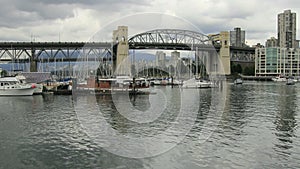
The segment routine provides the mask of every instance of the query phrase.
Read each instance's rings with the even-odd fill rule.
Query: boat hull
[[[297,81],[298,80],[292,79],[287,79],[286,85],[294,85]]]
[[[295,85],[295,83],[293,82],[287,82],[286,85]]]
[[[32,96],[34,91],[34,88],[21,88],[17,89],[0,89],[0,96]]]
[[[35,86],[33,94],[42,94],[43,92],[43,85],[41,84],[34,84]]]
[[[190,79],[188,80],[183,82],[183,83],[182,87],[185,88],[211,88],[213,84],[211,82],[207,81],[202,81],[194,79]]]
[[[195,85],[185,85],[181,87],[185,88],[211,88],[211,84],[199,84]]]
[[[288,80],[286,78],[282,77],[275,77],[277,78],[272,78],[272,81],[277,82],[286,82]]]

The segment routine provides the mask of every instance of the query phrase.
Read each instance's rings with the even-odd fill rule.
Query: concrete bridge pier
[[[230,65],[230,35],[228,31],[223,31],[218,34],[209,35],[212,39],[214,41],[218,43],[220,43],[221,46],[218,55],[219,53],[219,57],[221,64],[222,62],[223,67],[224,71],[223,69],[225,75],[229,75],[231,74]]]
[[[35,52],[34,48],[33,50],[32,48],[31,52],[30,67],[30,72],[37,72],[37,65],[38,67],[37,62]]]
[[[230,65],[230,44],[229,46],[230,40],[230,36],[229,32],[221,32],[220,35],[221,38],[220,38],[222,46],[221,45],[220,52],[220,58],[223,65],[223,67],[225,75],[229,75],[231,74]]]
[[[116,60],[113,65],[114,73],[120,75],[129,75],[130,73],[131,66],[130,61],[128,57],[129,48],[128,39],[128,27],[126,26],[118,26],[118,29],[113,31],[113,43],[116,44],[117,42],[116,53]]]

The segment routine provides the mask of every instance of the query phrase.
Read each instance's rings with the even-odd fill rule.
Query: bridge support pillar
[[[128,57],[129,50],[128,39],[128,27],[126,26],[118,26],[118,29],[113,31],[113,40],[114,44],[117,44],[116,60],[114,63],[113,67],[114,69],[114,73],[117,75],[130,75],[130,71],[131,67],[130,60]]]
[[[221,47],[219,53],[220,59],[222,63],[225,75],[229,75],[231,74],[230,65],[230,35],[228,31],[222,31],[224,32],[220,32],[220,37]]]
[[[35,54],[35,50],[33,48],[31,51],[30,67],[30,72],[37,72],[37,65],[38,67],[36,59],[34,58],[36,58]]]
[[[37,61],[33,60],[31,60],[30,63],[30,72],[37,72]]]

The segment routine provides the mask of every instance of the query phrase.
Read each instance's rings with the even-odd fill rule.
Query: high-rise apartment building
[[[299,46],[298,42],[296,39],[296,13],[292,12],[290,11],[292,10],[286,10],[282,13],[278,14],[278,31],[277,29],[278,35],[278,46],[282,48],[298,48]]]
[[[174,52],[171,52],[171,57],[170,64],[174,66],[176,66],[180,57],[180,52],[176,51],[172,51]]]
[[[272,47],[277,47],[278,45],[278,41],[275,37],[271,37],[269,40],[268,38],[265,44],[266,49],[267,48]]]
[[[242,47],[246,45],[245,42],[245,30],[241,30],[241,28],[237,27],[232,31],[230,31],[230,44],[231,46]]]
[[[278,14],[278,40],[273,37],[266,41],[266,48],[262,47],[256,48],[255,55],[255,76],[276,76],[280,75],[291,76],[295,76],[300,77],[300,55],[299,40],[296,40],[296,14],[290,10],[286,10],[282,13]],[[277,42],[277,45],[274,44]]]
[[[156,54],[156,66],[161,67],[159,68],[164,68],[166,65],[166,53],[165,53],[162,51],[157,51]]]

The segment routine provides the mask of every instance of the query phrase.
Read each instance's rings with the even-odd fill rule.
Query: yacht
[[[35,89],[35,85],[33,83],[32,85],[28,84],[24,84],[20,82],[20,80],[15,77],[2,77],[4,78],[0,78],[0,96],[29,96],[33,95],[34,89]]]

